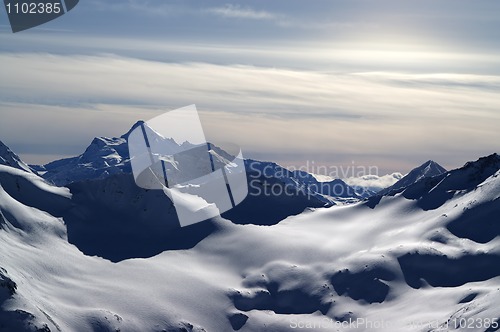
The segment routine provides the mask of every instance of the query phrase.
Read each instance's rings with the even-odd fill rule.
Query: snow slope
[[[33,173],[33,170],[25,163],[20,159],[18,155],[13,152],[1,141],[0,142],[0,165],[4,165],[12,167]]]
[[[453,324],[469,324],[472,328],[457,327],[459,331],[493,331],[499,328],[483,327],[500,317],[500,233],[498,228],[500,207],[500,164],[498,155],[492,155],[437,177],[425,178],[393,196],[382,196],[374,206],[369,200],[352,205],[313,209],[299,215],[290,217],[273,226],[237,225],[221,217],[198,224],[209,229],[194,245],[167,250],[145,259],[127,259],[116,262],[83,253],[68,241],[71,220],[67,216],[73,214],[97,227],[106,227],[107,218],[120,211],[131,197],[121,201],[107,193],[129,185],[117,175],[93,183],[96,187],[55,188],[34,175],[4,165],[0,169],[0,331],[288,331],[292,330],[359,331],[436,331],[455,330]],[[144,231],[144,239],[132,238],[136,245],[150,246],[152,242],[166,240],[155,236],[161,224],[153,219],[164,214],[150,216],[144,205],[155,198],[136,198],[138,205],[115,217],[127,224],[130,233]],[[97,221],[86,203],[90,197],[102,204],[104,218]],[[112,241],[119,224],[102,234],[103,238]],[[177,234],[177,241],[188,243],[194,234]]]

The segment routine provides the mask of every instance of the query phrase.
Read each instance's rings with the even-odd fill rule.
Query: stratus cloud
[[[373,191],[379,191],[392,185],[403,177],[402,173],[396,172],[395,173],[383,175],[384,176],[372,175],[367,175],[360,177],[351,177],[343,180],[348,184],[352,186],[363,187]]]
[[[220,16],[230,18],[238,18],[258,20],[272,20],[277,18],[277,15],[266,11],[261,11],[255,10],[249,7],[243,7],[239,5],[227,4],[221,7],[216,7],[207,9],[207,12]]]
[[[233,141],[250,153],[266,153],[273,160],[288,164],[292,161],[297,165],[301,160],[320,160],[326,163],[360,163],[379,166],[381,172],[407,171],[422,160],[434,159],[448,168],[456,167],[465,161],[497,150],[500,101],[500,77],[473,75],[443,75],[432,77],[399,73],[397,84],[391,73],[347,74],[234,65],[228,66],[199,63],[166,63],[111,56],[61,56],[33,54],[0,54],[2,75],[9,79],[0,81],[0,135],[15,148],[19,142],[38,142],[42,154],[44,143],[50,145],[73,133],[80,137],[70,145],[81,144],[80,152],[94,135],[116,135],[125,131],[136,119],[148,119],[169,110],[195,103],[201,111],[207,136],[216,141]]]

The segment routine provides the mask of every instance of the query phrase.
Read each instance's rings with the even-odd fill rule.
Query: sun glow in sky
[[[296,166],[309,161],[330,165],[349,164],[378,165],[382,172],[405,171],[431,158],[448,168],[458,167],[468,160],[498,151],[500,95],[500,3],[496,1],[467,1],[463,0],[423,1],[257,1],[247,2],[138,0],[109,2],[84,0],[69,14],[33,30],[12,34],[7,25],[0,23],[0,138],[30,163],[42,163],[59,157],[76,155],[82,152],[94,136],[120,136],[138,119],[148,119],[169,110],[195,103],[202,113],[207,136],[211,139],[238,143],[248,156]],[[5,12],[0,10],[0,22],[6,22]]]

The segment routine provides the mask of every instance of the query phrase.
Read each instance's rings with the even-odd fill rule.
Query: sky
[[[381,175],[394,172],[405,173],[431,158],[448,169],[459,167],[468,161],[500,150],[500,2],[495,0],[387,1],[382,0],[246,1],[180,1],[151,0],[107,1],[81,0],[77,7],[62,17],[33,29],[12,34],[4,7],[0,11],[0,139],[29,163],[41,163],[82,153],[95,136],[121,136],[138,120],[148,120],[167,111],[195,103],[199,110],[207,139],[214,142],[238,143],[246,157],[274,161],[288,167],[325,166],[330,168],[376,166]]]

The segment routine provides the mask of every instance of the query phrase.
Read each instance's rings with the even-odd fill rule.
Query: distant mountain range
[[[126,133],[119,138],[96,137],[81,155],[51,162],[45,165],[30,165],[31,169],[39,173],[43,178],[56,185],[63,186],[80,181],[106,178],[110,175],[121,174],[131,174],[132,172],[127,144],[127,139],[130,132],[145,122],[139,121]],[[245,159],[245,165],[250,175],[259,174],[261,178],[269,178],[269,182],[276,182],[289,187],[294,187],[294,191],[303,191],[310,197],[329,205],[339,202],[338,198],[352,202],[352,201],[368,197],[377,193],[372,188],[360,186],[350,186],[341,179],[334,179],[326,181],[320,181],[313,175],[304,171],[290,171],[273,162]],[[390,190],[395,190],[417,181],[421,178],[435,175],[445,170],[435,162],[430,161],[415,169],[393,186],[381,192],[386,193]],[[215,147],[220,152],[220,148]],[[313,206],[318,205],[314,202]]]
[[[340,202],[352,202],[361,199],[356,190],[339,179],[320,183],[313,175],[303,171],[290,171],[273,162],[268,162],[246,159],[245,164],[247,171],[249,194],[245,201],[227,213],[235,223],[255,223],[267,225],[275,223],[292,214],[297,214],[309,207],[317,207],[334,205]],[[79,182],[103,179],[120,175],[130,181],[132,171],[127,143],[129,133],[144,122],[140,121],[133,125],[129,131],[118,138],[96,137],[82,154],[75,157],[54,161],[45,165],[30,165],[37,173],[47,181],[59,186],[80,187]],[[254,209],[256,202],[263,206],[273,206],[272,214],[269,209]],[[222,149],[212,145],[219,154],[226,154]],[[263,211],[267,211],[265,217],[261,215]]]
[[[392,193],[424,178],[440,174],[445,170],[435,162],[429,161],[411,171],[392,186],[376,193],[365,187],[358,186],[352,187],[339,178],[321,182],[312,174],[302,171],[290,171],[273,162],[245,159],[249,194],[243,202],[222,215],[236,223],[244,224],[249,223],[264,225],[272,225],[291,215],[299,214],[306,209],[357,202],[371,196],[381,196]],[[137,121],[129,131],[120,137],[96,137],[81,155],[51,162],[45,165],[27,165],[14,153],[4,146],[6,160],[17,168],[36,173],[49,182],[59,186],[66,186],[78,193],[77,198],[84,199],[81,193],[86,192],[86,205],[90,207],[100,205],[95,198],[102,196],[99,192],[106,192],[110,197],[105,199],[108,203],[143,192],[148,192],[134,185],[127,141],[129,134],[140,125],[148,126],[142,121]],[[112,196],[105,187],[114,182],[113,188],[120,188],[117,193],[124,194]],[[177,224],[175,213],[170,218],[171,228],[175,228]],[[164,205],[162,201],[163,197],[160,192],[157,206],[162,210]],[[228,154],[216,146],[212,145],[215,151],[223,156]],[[102,208],[107,209],[115,203]],[[93,233],[96,228],[89,228]],[[165,144],[176,144],[172,141]],[[71,240],[76,239],[70,234]],[[112,216],[117,214],[113,211]]]

